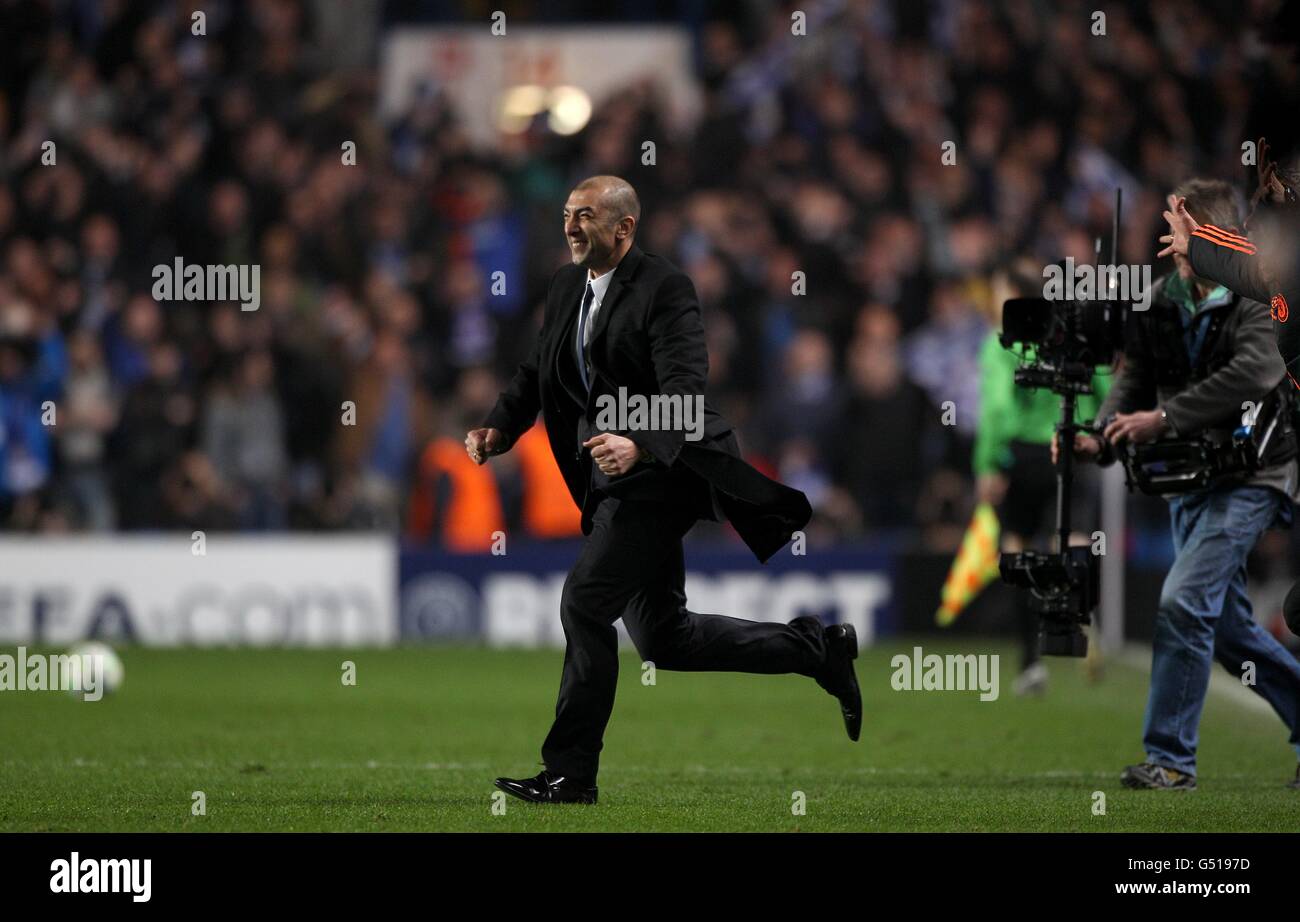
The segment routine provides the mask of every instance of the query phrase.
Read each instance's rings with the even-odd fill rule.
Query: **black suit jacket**
[[[811,519],[811,509],[805,495],[764,476],[742,460],[732,426],[704,400],[703,439],[688,442],[684,429],[613,431],[634,441],[652,458],[621,477],[609,478],[597,469],[581,443],[595,433],[600,396],[618,397],[620,387],[629,396],[679,395],[688,400],[704,394],[709,362],[699,304],[691,280],[668,260],[632,247],[617,267],[596,317],[590,340],[591,393],[585,393],[578,374],[575,345],[577,319],[588,270],[571,264],[555,272],[548,289],[542,328],[529,357],[522,364],[483,425],[502,431],[508,449],[533,423],[541,410],[552,450],[575,504],[581,509],[584,534],[590,532],[593,510],[607,496],[690,504],[698,518],[727,517],[760,561],[766,561]]]

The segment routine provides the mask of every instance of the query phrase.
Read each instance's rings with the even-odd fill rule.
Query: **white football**
[[[108,645],[98,641],[85,641],[74,646],[67,651],[68,656],[81,657],[83,673],[83,690],[68,690],[79,699],[93,696],[89,688],[90,681],[97,676],[101,686],[101,696],[112,694],[120,688],[124,680],[124,667],[120,658]]]

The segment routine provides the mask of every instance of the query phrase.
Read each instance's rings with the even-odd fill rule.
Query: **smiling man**
[[[852,663],[858,651],[852,625],[823,626],[815,617],[799,617],[786,625],[687,611],[682,539],[698,519],[729,520],[760,561],[765,562],[806,525],[812,513],[804,494],[771,480],[743,462],[732,427],[703,399],[708,362],[700,308],[691,280],[668,261],[634,245],[641,207],[633,187],[616,176],[596,176],[583,181],[570,193],[562,216],[572,261],[551,279],[539,338],[482,427],[467,433],[466,450],[477,464],[508,450],[542,413],[555,459],[581,515],[585,542],[565,582],[560,604],[566,649],[555,720],[541,750],[546,769],[533,778],[495,780],[500,789],[531,802],[597,802],[596,778],[603,734],[614,704],[618,667],[616,620],[622,619],[641,657],[663,670],[806,674],[838,699],[850,738],[858,739],[862,715],[860,695]],[[620,392],[650,400],[660,396],[704,403],[703,438],[688,441],[684,425],[609,432],[598,427],[598,407]]]

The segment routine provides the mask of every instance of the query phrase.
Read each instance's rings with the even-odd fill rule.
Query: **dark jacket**
[[[1097,416],[1099,422],[1117,412],[1132,412],[1162,407],[1176,437],[1189,437],[1204,433],[1216,440],[1228,440],[1241,424],[1245,401],[1260,403],[1273,391],[1279,391],[1286,373],[1275,343],[1269,309],[1265,304],[1230,293],[1217,304],[1202,306],[1187,325],[1186,309],[1167,295],[1167,276],[1155,282],[1156,293],[1148,310],[1130,312],[1126,331],[1123,366]],[[1294,441],[1288,430],[1287,439],[1274,439],[1263,468],[1245,482],[1277,488],[1290,495],[1296,488],[1293,463]],[[1188,340],[1201,343],[1194,358],[1189,352]]]
[[[1300,373],[1300,320],[1291,318],[1289,303],[1294,300],[1300,302],[1300,268],[1295,257],[1277,261],[1285,276],[1277,279],[1266,278],[1255,245],[1247,238],[1211,225],[1203,225],[1189,238],[1188,257],[1197,276],[1215,281],[1245,298],[1269,304],[1277,347],[1292,382],[1298,387],[1297,377]],[[1293,245],[1300,237],[1296,215],[1289,215],[1282,225],[1290,232],[1281,236]]]
[[[683,429],[612,431],[635,441],[652,459],[613,480],[600,472],[581,443],[598,432],[596,421],[600,396],[617,397],[622,387],[628,397],[679,396],[688,400],[704,393],[709,364],[699,303],[691,280],[669,261],[633,246],[617,267],[595,320],[590,340],[591,392],[586,394],[580,381],[575,351],[576,323],[588,270],[571,264],[555,272],[548,289],[541,330],[530,355],[522,364],[483,425],[502,431],[509,448],[534,422],[538,411],[542,413],[553,453],[573,499],[582,512],[582,531],[589,533],[595,508],[607,496],[691,505],[697,518],[727,518],[760,561],[766,561],[809,521],[812,511],[804,494],[769,479],[743,461],[731,425],[704,401],[703,439],[689,442]]]

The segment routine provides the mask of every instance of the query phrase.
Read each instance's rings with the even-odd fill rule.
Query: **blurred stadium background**
[[[691,275],[706,313],[713,402],[736,423],[751,461],[808,494],[815,508],[806,554],[759,570],[732,532],[701,526],[690,535],[691,607],[785,620],[804,610],[853,621],[873,639],[932,630],[942,580],[974,508],[980,357],[1016,267],[1092,257],[1095,237],[1107,236],[1115,187],[1127,203],[1120,262],[1152,262],[1164,194],[1192,173],[1247,181],[1240,150],[1269,113],[1300,108],[1298,65],[1252,28],[1274,12],[1274,2],[1037,3],[952,0],[465,2],[19,0],[0,4],[0,531],[0,643],[62,644],[91,634],[124,644],[363,646],[432,640],[531,646],[560,643],[556,602],[578,524],[542,438],[480,469],[468,464],[461,445],[533,338],[550,273],[566,259],[559,214],[569,187],[588,174],[618,173],[636,185],[645,207],[639,245],[673,259]],[[1122,640],[1146,637],[1171,551],[1163,502],[1133,498],[1119,549],[1128,565]],[[261,305],[154,300],[152,268],[180,257],[188,263],[261,265]],[[1259,617],[1284,632],[1276,611],[1297,567],[1292,536],[1273,531],[1253,560]],[[993,586],[955,626],[960,633],[1010,631],[1005,592]],[[1090,34],[1094,5],[1106,12],[1106,37]],[[507,534],[506,556],[489,553],[496,531]],[[1125,730],[1136,753],[1138,701]],[[791,34],[794,12],[806,15],[806,35]],[[505,12],[506,35],[491,32],[495,10]],[[542,715],[553,691],[539,682]]]

